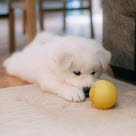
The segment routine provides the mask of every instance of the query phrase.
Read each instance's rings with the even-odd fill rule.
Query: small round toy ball
[[[89,97],[96,108],[103,109],[107,109],[111,108],[114,104],[115,105],[116,102],[118,97],[118,93],[116,88],[114,84],[112,82],[105,80],[100,80],[96,82],[95,82],[91,89],[90,88]]]

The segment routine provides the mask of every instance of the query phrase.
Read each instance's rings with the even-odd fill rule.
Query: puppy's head
[[[78,88],[84,91],[86,91],[90,89],[90,88],[93,84],[100,76],[103,71],[106,70],[111,58],[111,55],[109,51],[105,50],[102,46],[100,47],[94,47],[85,45],[83,46],[76,46],[79,48],[73,48],[67,47],[70,49],[59,52],[55,59],[56,68],[55,70],[57,74],[57,77],[61,78],[64,82],[70,85]]]

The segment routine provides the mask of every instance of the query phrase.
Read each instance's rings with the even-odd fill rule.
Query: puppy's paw
[[[75,87],[69,89],[67,89],[60,93],[62,94],[58,95],[69,101],[74,102],[81,102],[85,100],[85,96],[83,92],[79,89]]]

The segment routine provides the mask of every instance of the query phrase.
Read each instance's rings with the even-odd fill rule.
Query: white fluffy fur
[[[30,82],[39,84],[42,89],[55,94],[66,99],[66,100],[71,101],[77,102],[82,101],[86,98],[83,92],[83,87],[91,87],[94,82],[98,79],[103,70],[105,70],[109,63],[110,62],[111,54],[100,45],[100,44],[93,40],[74,36],[65,36],[65,37],[52,34],[48,33],[39,33],[36,37],[30,45],[29,45],[22,51],[15,53],[4,62],[4,66],[9,74],[22,78],[22,79]],[[82,75],[76,75],[72,72],[77,72],[80,71]],[[93,71],[96,72],[94,75],[91,74]]]

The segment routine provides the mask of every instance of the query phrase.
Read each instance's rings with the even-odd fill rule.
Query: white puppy
[[[42,89],[55,94],[59,96],[64,98],[69,101],[79,102],[85,100],[85,96],[84,91],[88,91],[94,82],[98,79],[101,74],[103,70],[105,70],[109,63],[111,58],[111,53],[104,49],[100,44],[93,40],[74,36],[60,36],[48,33],[41,33],[36,36],[33,42],[21,51],[14,54],[5,61],[4,65],[7,71],[10,75],[14,75],[32,83],[39,84]]]

